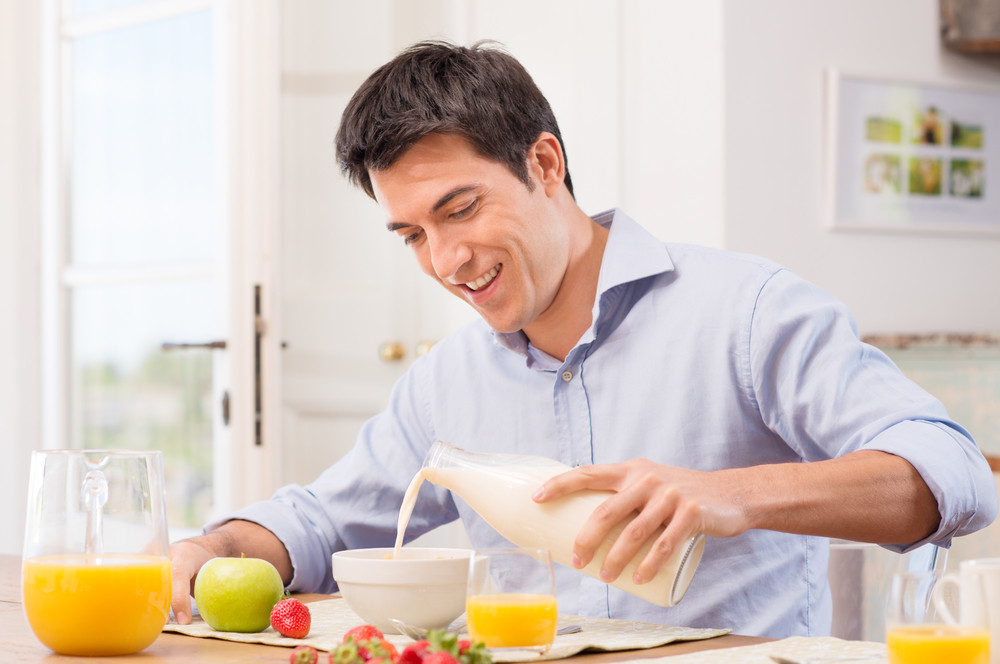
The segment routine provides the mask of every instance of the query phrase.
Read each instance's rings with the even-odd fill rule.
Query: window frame
[[[70,404],[70,298],[73,287],[220,277],[228,305],[227,350],[215,354],[213,404],[220,404],[223,392],[229,390],[229,425],[213,415],[213,518],[245,504],[268,497],[277,487],[281,471],[279,408],[280,376],[280,322],[275,319],[277,211],[278,207],[278,112],[280,89],[279,0],[245,3],[232,0],[153,0],[80,17],[71,16],[72,0],[43,0],[41,11],[42,44],[41,201],[41,449],[72,447]],[[220,84],[216,94],[216,176],[220,191],[216,210],[223,228],[225,249],[219,261],[119,268],[72,265],[69,254],[72,123],[72,43],[73,39],[205,10],[213,11],[214,75]],[[255,444],[258,412],[252,388],[257,375],[272,379],[262,384],[260,409],[265,445]],[[262,372],[255,365],[255,334],[263,329],[261,353]],[[258,303],[253,293],[264,293]]]

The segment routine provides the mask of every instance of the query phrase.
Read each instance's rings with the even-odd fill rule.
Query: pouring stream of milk
[[[399,557],[403,542],[405,531],[414,508],[419,489],[425,478],[425,471],[423,468],[413,477],[405,492],[398,517],[397,524],[397,534],[394,547],[393,558]]]

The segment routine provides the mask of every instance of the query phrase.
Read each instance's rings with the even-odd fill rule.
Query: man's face
[[[375,197],[387,216],[387,226],[412,248],[422,269],[452,293],[470,303],[492,328],[505,333],[521,330],[537,319],[553,302],[568,266],[569,236],[540,180],[542,169],[529,155],[529,174],[535,183],[532,191],[503,165],[478,155],[467,140],[453,135],[432,134],[419,141],[388,169],[370,172]]]

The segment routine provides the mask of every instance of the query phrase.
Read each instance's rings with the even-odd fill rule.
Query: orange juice
[[[897,627],[890,629],[887,635],[888,656],[890,664],[988,664],[990,647],[988,630],[979,628],[941,625],[921,625],[919,626]]]
[[[487,648],[497,648],[547,646],[553,643],[557,622],[557,601],[554,595],[528,594],[516,594],[477,595],[467,599],[467,624],[471,639],[485,644]]]
[[[65,555],[41,557],[24,560],[22,571],[24,609],[30,626],[41,642],[58,653],[84,656],[129,654],[140,651],[156,639],[168,619],[171,594],[170,560],[165,557],[134,555]]]

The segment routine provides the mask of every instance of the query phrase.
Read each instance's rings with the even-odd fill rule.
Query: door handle
[[[254,389],[253,393],[254,415],[254,445],[259,446],[263,445],[262,412],[262,367],[263,337],[266,327],[262,313],[261,286],[257,283],[254,287],[253,349],[254,361]],[[191,343],[183,342],[164,342],[160,345],[163,351],[169,351],[191,349],[223,350],[227,348],[227,343],[224,339],[215,341]],[[230,417],[230,397],[227,389],[222,398],[222,411],[224,423],[228,425]],[[282,342],[280,348],[286,348],[288,343]]]
[[[164,342],[160,345],[163,351],[185,350],[190,349],[222,350],[226,349],[228,343],[224,340],[197,343],[175,342]],[[228,389],[223,394],[221,404],[223,424],[228,427],[230,420],[230,401]]]
[[[405,347],[402,343],[396,342],[387,342],[380,345],[378,351],[379,356],[383,361],[390,362],[394,362],[402,360],[406,354]]]
[[[379,356],[383,361],[390,362],[396,362],[405,358],[406,354],[406,349],[405,345],[399,342],[385,342],[380,345],[378,349]],[[418,357],[425,355],[433,347],[436,342],[432,341],[425,341],[417,344],[415,348],[415,355]]]
[[[174,342],[163,342],[161,345],[162,350],[166,351],[186,349],[198,349],[221,350],[226,349],[228,343],[222,339],[218,341],[196,343]]]

